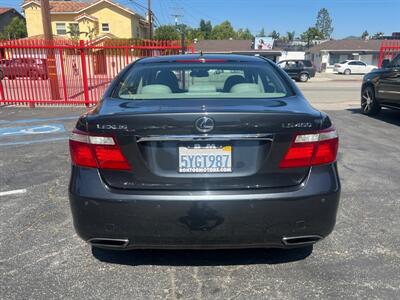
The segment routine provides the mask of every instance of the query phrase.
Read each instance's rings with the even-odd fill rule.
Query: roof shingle
[[[381,44],[382,40],[331,40],[322,43],[311,48],[310,48],[308,52],[313,53],[317,53],[321,51],[362,51],[360,50],[369,51],[379,51]]]
[[[12,10],[12,8],[8,8],[0,7],[0,14],[2,14],[10,10]]]

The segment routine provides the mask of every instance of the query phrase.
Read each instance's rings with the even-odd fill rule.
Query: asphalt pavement
[[[134,251],[120,252],[94,251],[74,233],[67,194],[69,176],[68,133],[73,127],[77,116],[84,112],[85,108],[40,108],[36,109],[0,107],[0,299],[52,299],[56,298],[79,299],[310,299],[399,299],[400,291],[400,146],[399,140],[400,112],[384,111],[376,118],[360,115],[358,108],[360,82],[311,82],[299,85],[314,106],[329,113],[337,126],[340,136],[339,169],[342,185],[342,196],[335,230],[330,236],[313,247],[300,250],[255,249],[250,250],[186,251]]]

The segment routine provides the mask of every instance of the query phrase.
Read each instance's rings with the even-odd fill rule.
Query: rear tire
[[[366,115],[375,115],[379,113],[381,109],[380,105],[376,99],[374,89],[372,86],[367,86],[363,88],[361,98],[361,112]]]
[[[299,77],[299,81],[302,82],[307,82],[309,79],[309,75],[306,73],[301,73]]]
[[[346,69],[343,74],[346,75],[351,75],[351,70],[350,69]]]

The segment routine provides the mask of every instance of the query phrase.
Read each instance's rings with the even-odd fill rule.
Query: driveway
[[[309,83],[300,85],[313,104],[331,115],[340,133],[339,169],[342,182],[342,196],[335,230],[330,236],[313,247],[300,250],[276,250],[272,249],[201,251],[132,251],[122,252],[94,251],[77,237],[73,229],[67,194],[69,163],[67,142],[68,132],[73,128],[75,118],[85,109],[26,109],[0,108],[0,299],[39,299],[59,298],[84,299],[104,298],[109,299],[261,299],[308,299],[312,298],[335,299],[397,299],[400,293],[400,173],[399,112],[384,111],[376,118],[366,117],[358,113],[359,82],[341,86],[334,82]]]

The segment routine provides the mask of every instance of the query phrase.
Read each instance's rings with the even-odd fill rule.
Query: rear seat
[[[217,91],[216,86],[210,85],[191,85],[190,87],[189,85],[188,92],[191,93],[212,93]]]
[[[230,91],[232,93],[241,93],[239,94],[248,93],[263,93],[262,87],[260,85],[253,83],[240,83],[233,86]]]
[[[166,94],[171,94],[172,92],[171,88],[166,85],[158,84],[153,84],[149,85],[143,86],[140,92],[142,94],[161,94],[159,95]]]

